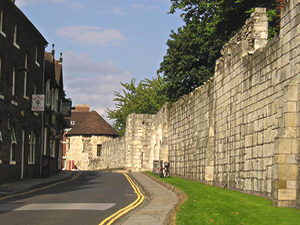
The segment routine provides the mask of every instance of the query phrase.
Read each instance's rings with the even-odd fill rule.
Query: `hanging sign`
[[[37,94],[33,94],[32,97],[32,111],[44,111],[44,95]]]
[[[72,101],[70,99],[66,99],[62,101],[61,104],[61,114],[66,117],[71,117]]]

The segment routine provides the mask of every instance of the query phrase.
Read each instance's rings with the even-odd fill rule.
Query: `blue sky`
[[[174,15],[167,14],[171,4],[169,0],[16,0],[16,4],[39,30],[49,43],[47,51],[51,51],[51,44],[55,43],[56,58],[59,58],[59,52],[63,52],[64,82],[67,97],[72,98],[74,104],[89,104],[92,109],[103,115],[106,108],[114,109],[114,91],[121,91],[120,82],[129,82],[132,77],[140,79],[155,77],[161,61],[167,50],[166,42],[172,29],[176,30],[183,24],[178,14]]]

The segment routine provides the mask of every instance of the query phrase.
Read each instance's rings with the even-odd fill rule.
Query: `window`
[[[36,141],[36,136],[34,132],[32,132],[34,131],[30,132],[29,137],[29,151],[28,160],[28,164],[35,164],[35,157]]]
[[[72,125],[75,125],[75,121],[70,121],[71,126]]]
[[[33,93],[36,94],[37,92],[37,85],[35,81],[34,86]]]
[[[51,94],[50,83],[50,79],[49,79],[46,84],[46,106],[50,106],[51,102]]]
[[[18,42],[18,27],[19,26],[15,25],[14,29],[13,44],[15,47],[19,49],[20,47],[17,42]]]
[[[3,140],[1,130],[0,133],[0,154],[2,149],[2,144]],[[0,164],[2,164],[2,160],[0,158]]]
[[[14,164],[15,166],[16,162],[15,164],[16,160],[16,148],[17,142],[14,128],[11,124],[11,140],[10,155],[10,164]]]
[[[5,38],[6,36],[6,34],[4,32],[4,13],[2,9],[0,12],[0,34],[2,34]]]
[[[55,91],[55,112],[59,113],[58,112],[59,98],[58,100],[59,96],[59,92],[57,88]]]
[[[35,63],[37,66],[41,66],[40,65],[38,61],[38,46],[36,46],[35,51]]]
[[[0,56],[0,96],[2,93],[2,59]]]
[[[55,156],[55,151],[56,143],[55,139],[51,139],[50,142],[50,156],[54,158]]]
[[[100,157],[101,155],[102,148],[102,144],[98,144],[97,147],[97,156]]]
[[[24,98],[28,98],[27,95],[27,73],[28,57],[26,53],[25,57],[24,68],[24,87],[23,96]]]
[[[15,81],[16,71],[15,67],[13,67],[12,74],[12,96],[15,96]]]
[[[51,93],[52,94],[51,97],[51,108],[54,112],[55,108],[55,92],[54,88],[52,88]]]
[[[44,146],[43,155],[46,156],[47,154],[47,127],[45,127],[44,130]]]

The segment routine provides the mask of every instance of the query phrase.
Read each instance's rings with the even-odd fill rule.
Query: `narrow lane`
[[[97,225],[104,219],[133,202],[137,197],[134,191],[124,175],[120,173],[100,172],[85,172],[76,180],[57,185],[46,190],[39,191],[35,193],[6,200],[0,202],[0,225],[93,225]]]

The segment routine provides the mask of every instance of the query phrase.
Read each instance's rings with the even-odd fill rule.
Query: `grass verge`
[[[177,212],[176,223],[178,225],[204,225],[208,224],[229,225],[300,225],[300,209],[284,208],[272,207],[272,201],[259,197],[231,190],[219,188],[219,187],[205,185],[201,183],[180,178],[172,177],[170,178],[158,178],[167,183],[175,186],[181,190],[186,194],[188,199],[179,207],[179,211]]]

